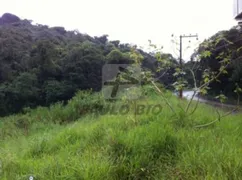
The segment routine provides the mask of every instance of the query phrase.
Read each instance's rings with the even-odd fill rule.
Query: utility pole
[[[180,53],[180,69],[183,70],[182,57],[182,39],[185,38],[194,38],[194,37],[198,39],[198,35],[196,34],[197,35],[193,35],[189,34],[191,35],[180,35],[180,51],[179,49]],[[182,98],[183,98],[183,89],[180,89],[179,93],[179,97]]]

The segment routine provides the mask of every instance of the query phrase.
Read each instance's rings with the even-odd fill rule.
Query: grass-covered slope
[[[196,129],[191,126],[191,122],[197,124],[209,122],[215,118],[216,114],[212,108],[201,104],[196,113],[188,118],[182,118],[182,112],[179,120],[175,119],[171,112],[165,105],[162,98],[149,91],[146,97],[136,102],[136,104],[161,104],[163,108],[162,112],[158,115],[147,114],[137,115],[130,113],[126,115],[99,115],[89,112],[90,108],[94,109],[106,106],[108,102],[105,102],[99,94],[91,96],[87,93],[78,93],[65,107],[60,104],[56,104],[49,108],[38,108],[28,112],[24,115],[9,116],[0,121],[0,179],[7,180],[24,180],[33,175],[36,179],[67,180],[86,179],[95,180],[144,179],[238,179],[242,179],[242,125],[240,114],[227,117],[215,125],[204,129]],[[178,104],[186,102],[179,102],[170,92],[165,93],[174,108],[179,111]],[[118,101],[118,106],[126,101]],[[130,106],[134,105],[129,102]]]

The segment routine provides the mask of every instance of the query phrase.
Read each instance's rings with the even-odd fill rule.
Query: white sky
[[[62,26],[69,30],[77,29],[82,33],[86,33],[92,36],[99,36],[104,34],[108,34],[110,40],[120,40],[124,43],[134,43],[141,46],[147,45],[150,38],[154,43],[164,46],[164,51],[171,53],[175,56],[178,54],[176,45],[171,43],[171,34],[179,35],[182,34],[198,34],[200,42],[206,38],[211,36],[220,30],[226,30],[237,24],[233,17],[233,0],[67,0],[0,0],[0,16],[7,11],[25,19],[30,19],[37,23],[44,24],[51,26]],[[188,44],[186,39],[184,44],[184,55],[186,59],[191,55],[192,49],[185,51]],[[191,39],[193,45],[198,43],[195,39]]]

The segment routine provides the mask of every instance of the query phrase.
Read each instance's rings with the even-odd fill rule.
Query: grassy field
[[[136,105],[159,104],[163,107],[160,114],[147,113],[134,115],[134,103],[126,100],[115,102],[106,102],[99,94],[91,95],[87,93],[80,92],[65,106],[59,103],[47,108],[40,107],[34,110],[26,109],[26,113],[2,118],[0,122],[0,180],[26,180],[32,175],[35,180],[80,180],[84,179],[91,180],[131,180],[152,179],[156,180],[173,179],[242,179],[242,114],[232,115],[213,125],[202,129],[195,129],[194,125],[204,124],[216,119],[216,113],[212,107],[200,104],[194,115],[186,116],[180,108],[188,102],[179,100],[170,93],[164,92],[167,98],[179,116],[175,116],[165,104],[163,99],[149,88],[144,89],[146,96],[136,102]],[[119,106],[126,103],[132,107],[129,114],[97,114],[89,109],[96,110],[111,104]]]

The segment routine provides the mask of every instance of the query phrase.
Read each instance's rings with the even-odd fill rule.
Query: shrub
[[[91,113],[95,113],[102,109],[105,105],[106,103],[104,97],[99,93],[94,93],[93,95],[91,91],[79,91],[74,98],[71,99],[65,107],[61,104],[54,105],[55,113],[52,114],[54,115],[53,120],[54,120],[60,123],[64,123],[71,122],[76,120],[82,116]]]

